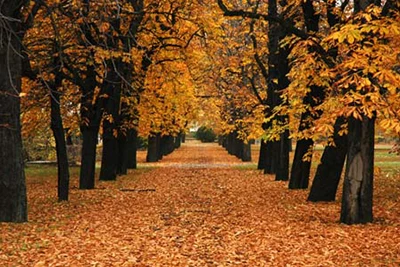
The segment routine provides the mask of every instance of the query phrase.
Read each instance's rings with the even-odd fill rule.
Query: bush
[[[214,142],[216,138],[216,135],[212,129],[205,126],[201,126],[197,131],[195,137],[202,142]]]
[[[149,138],[145,137],[138,136],[137,139],[137,149],[140,150],[146,150],[148,147],[148,139]]]

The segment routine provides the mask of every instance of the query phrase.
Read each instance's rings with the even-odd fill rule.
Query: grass
[[[400,156],[390,152],[391,145],[378,145],[375,149],[375,156],[374,161],[375,167],[377,167],[383,172],[387,172],[391,174],[396,173],[400,173]],[[256,169],[258,160],[260,146],[256,145],[252,145],[252,156],[254,164],[248,165],[239,166],[236,168],[245,170],[252,169]],[[322,155],[323,151],[322,147],[317,146],[313,158],[312,168],[316,168],[318,164],[319,160]],[[294,148],[290,155],[290,165],[292,162],[294,153]]]

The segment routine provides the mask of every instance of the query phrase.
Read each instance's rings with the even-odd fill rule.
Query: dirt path
[[[214,143],[202,143],[196,140],[189,140],[173,153],[164,157],[162,161],[155,163],[145,163],[145,151],[140,151],[138,156],[139,166],[169,167],[186,168],[223,168],[251,166],[255,163],[247,162],[243,162],[234,156],[230,156],[223,148]]]
[[[30,208],[29,223],[18,225],[0,224],[0,266],[398,266],[400,262],[400,213],[395,200],[385,197],[385,206],[376,206],[378,223],[361,226],[345,226],[338,223],[340,203],[310,204],[305,202],[307,191],[288,191],[286,183],[273,181],[273,177],[263,175],[257,171],[237,167],[243,164],[215,145],[188,143],[181,148],[165,158],[160,163],[150,164],[140,163],[139,168],[113,182],[97,182],[97,190],[84,191],[73,189],[69,203],[56,203],[54,195],[49,195],[55,188],[55,182],[28,182]],[[143,162],[143,154],[138,157]],[[78,183],[75,177],[72,184]]]

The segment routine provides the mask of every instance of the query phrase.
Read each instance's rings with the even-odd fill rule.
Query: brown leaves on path
[[[0,266],[7,266],[398,266],[400,262],[400,223],[399,192],[389,188],[378,192],[379,203],[375,203],[376,222],[372,224],[352,226],[338,224],[340,202],[318,204],[306,203],[307,191],[288,191],[286,183],[273,181],[273,177],[263,175],[257,171],[241,167],[242,163],[215,145],[204,145],[188,143],[158,163],[152,165],[141,163],[138,169],[114,182],[99,182],[96,190],[82,191],[75,188],[77,182],[75,177],[70,203],[56,203],[54,177],[41,180],[28,178],[28,190],[30,207],[29,222],[24,224],[0,224]]]

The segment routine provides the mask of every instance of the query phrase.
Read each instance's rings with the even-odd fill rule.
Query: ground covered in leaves
[[[113,182],[97,182],[95,190],[82,191],[77,189],[77,172],[73,171],[69,202],[57,203],[55,171],[28,170],[29,223],[20,224],[0,224],[0,266],[400,266],[400,176],[378,172],[375,185],[375,220],[373,224],[350,226],[339,224],[340,202],[312,204],[305,201],[308,191],[288,191],[286,182],[274,182],[274,176],[266,176],[239,161],[214,144],[203,144],[189,142],[159,163],[151,164],[140,163],[139,168]],[[144,151],[138,157],[143,161]]]

